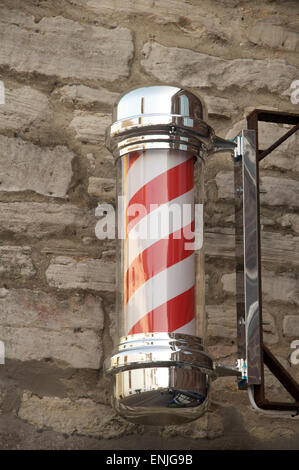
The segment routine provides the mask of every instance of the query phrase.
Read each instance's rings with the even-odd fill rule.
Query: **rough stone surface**
[[[88,87],[84,85],[66,85],[54,91],[53,95],[59,97],[60,102],[65,103],[77,105],[87,105],[91,106],[95,104],[103,104],[107,105],[112,106],[118,97],[118,93],[111,92],[103,87],[95,88]]]
[[[200,9],[187,1],[172,0],[166,5],[163,0],[155,0],[154,6],[145,0],[140,0],[137,2],[130,0],[116,0],[113,4],[108,0],[89,0],[86,2],[83,0],[70,0],[74,4],[83,6],[100,17],[104,15],[108,18],[114,19],[116,10],[120,14],[121,18],[127,17],[135,19],[136,17],[147,18],[152,22],[153,21],[160,25],[174,24],[178,28],[185,32],[188,32],[196,36],[205,36],[207,30],[211,35],[213,32],[215,38],[219,37],[223,39],[230,35],[230,30],[223,27],[220,19],[215,15],[215,11],[208,9],[206,4],[202,4]]]
[[[268,176],[263,176],[260,180],[260,187],[262,191],[260,198],[261,204],[264,204],[272,206],[285,206],[299,208],[299,181],[293,179]],[[219,172],[216,176],[216,182],[218,190],[218,197],[222,199],[234,199],[233,172]]]
[[[111,114],[95,113],[91,113],[80,111],[76,111],[73,119],[70,124],[70,128],[74,130],[76,135],[76,138],[84,142],[88,142],[96,144],[102,141],[105,134],[106,129],[111,123]]]
[[[239,410],[241,419],[246,419],[247,423],[246,428],[248,431],[247,440],[251,437],[264,441],[263,442],[264,449],[268,441],[272,442],[276,439],[280,442],[284,439],[289,442],[294,438],[296,438],[298,431],[298,423],[294,422],[294,426],[290,424],[290,419],[288,418],[267,417],[267,421],[269,428],[267,434],[263,429],[265,418],[266,417],[254,411],[248,412],[247,407],[240,405]],[[281,448],[278,442],[277,444],[277,448]]]
[[[133,50],[132,36],[128,29],[120,27],[112,30],[97,26],[85,25],[65,18],[61,16],[53,17],[43,17],[39,23],[35,23],[34,18],[18,11],[2,9],[1,16],[1,43],[0,64],[17,72],[38,73],[50,76],[58,76],[64,78],[75,78],[113,81],[122,77],[127,77],[129,73],[129,63],[132,58]],[[22,49],[18,46],[23,43]],[[88,67],[85,65],[88,60]]]
[[[277,140],[287,133],[286,132],[292,128],[292,126],[284,125],[280,125],[272,123],[261,122],[259,126],[259,136],[261,148],[267,148]],[[279,154],[283,154],[287,153],[288,157],[297,156],[298,154],[299,137],[297,132],[296,132],[279,146],[275,152]],[[273,154],[268,159],[271,160]]]
[[[40,126],[40,124],[52,118],[52,113],[49,106],[49,100],[46,94],[28,86],[11,89],[5,86],[5,104],[0,104],[0,130],[22,130],[34,125],[35,126]]]
[[[4,136],[0,136],[0,189],[3,191],[24,191],[29,190],[49,196],[58,197],[65,197],[72,177],[72,161],[74,157],[73,153],[63,146],[58,146],[53,149],[43,147],[41,148],[33,144],[25,142],[21,139],[17,138],[8,138]]]
[[[282,227],[291,228],[294,232],[299,233],[299,215],[287,213],[288,214],[285,214],[276,220],[282,225]]]
[[[193,439],[200,439],[205,438],[210,439],[214,439],[218,438],[223,435],[224,429],[223,425],[223,421],[220,415],[212,412],[209,412],[197,420],[184,426],[185,427],[172,425],[173,426],[166,426],[162,431],[162,436],[171,439],[175,437],[182,436],[187,437]]]
[[[80,233],[86,229],[93,233],[94,229],[95,221],[88,211],[82,209],[71,204],[57,204],[30,202],[14,202],[12,203],[0,203],[0,234],[11,233],[18,235],[23,234],[28,237],[39,238],[47,236],[53,236],[62,235],[65,230],[75,230]]]
[[[1,320],[0,333],[0,339],[5,342],[6,358],[11,359],[17,359],[23,361],[48,359],[61,361],[75,368],[89,368],[96,369],[100,366],[103,352],[99,336],[104,324],[103,310],[101,304],[101,299],[89,295],[83,298],[78,295],[66,300],[59,300],[53,296],[37,290],[21,289],[4,289],[0,290],[0,316]]]
[[[299,180],[297,180],[286,178],[281,178],[269,176],[263,176],[261,179],[261,190],[265,192],[261,192],[261,200],[262,204],[266,204],[272,206],[284,206],[296,208],[299,208]]]
[[[40,429],[50,427],[57,431],[64,433],[71,434],[75,433],[100,438],[110,439],[136,433],[141,431],[138,427],[125,421],[118,417],[110,407],[96,403],[89,399],[85,398],[78,399],[74,402],[67,398],[61,399],[54,397],[46,397],[40,398],[29,393],[25,392],[22,398],[22,402],[18,414],[19,417],[35,425]]]
[[[24,361],[39,360],[52,360],[57,361],[63,366],[70,366],[76,368],[84,368],[97,369],[101,366],[102,352],[99,342],[99,337],[96,332],[89,330],[74,332],[71,329],[53,330],[46,331],[41,329],[27,327],[23,328],[4,326],[0,326],[0,336],[5,345],[5,350],[6,358]]]
[[[299,159],[296,157],[297,156],[287,152],[282,153],[280,150],[276,150],[268,157],[261,161],[260,165],[261,169],[272,169],[281,171],[282,170],[295,172],[299,172]]]
[[[283,331],[285,336],[290,337],[294,337],[299,338],[299,315],[288,315],[284,318],[283,327]]]
[[[245,392],[239,392],[235,378],[223,377],[212,382],[210,411],[196,422],[180,426],[140,428],[122,421],[110,408],[111,388],[103,369],[103,361],[110,356],[119,339],[119,313],[116,300],[115,263],[119,255],[115,239],[97,239],[101,213],[98,203],[115,204],[115,163],[104,143],[105,130],[112,120],[112,103],[127,90],[159,83],[184,86],[205,100],[208,121],[218,136],[232,138],[246,125],[246,116],[256,108],[297,113],[299,96],[298,27],[299,3],[295,0],[253,0],[249,2],[238,0],[154,0],[93,0],[43,1],[1,0],[0,37],[0,276],[0,338],[6,345],[6,365],[0,364],[0,449],[7,449],[193,449],[298,449],[299,421],[265,417],[254,412]],[[299,217],[298,213],[299,137],[298,131],[260,163],[263,192],[261,198],[264,341],[291,375],[299,381],[298,354],[295,349],[298,336]],[[229,154],[215,154],[207,159],[205,166],[205,252],[207,323],[207,350],[215,360],[231,366],[237,358],[235,288],[235,244],[232,159]],[[289,125],[259,122],[259,146],[264,150],[289,130]],[[292,400],[266,368],[267,398],[274,401]],[[1,92],[5,85],[5,105]]]
[[[97,331],[103,329],[104,323],[104,315],[101,298],[88,294],[84,296],[76,294],[69,298],[60,300],[54,295],[39,290],[21,289],[6,289],[4,287],[1,291],[1,318],[5,324],[14,327],[33,327],[46,329],[65,328],[93,329]]]
[[[0,276],[5,278],[16,279],[21,278],[26,279],[30,279],[35,275],[36,271],[33,265],[31,255],[31,247],[25,246],[22,247],[9,245],[4,245],[0,247]]]
[[[298,283],[297,279],[284,275],[276,275],[264,269],[263,272],[263,293],[265,300],[275,302],[273,301],[282,302],[288,302],[299,306],[299,290]],[[223,275],[222,280],[224,290],[230,293],[235,293],[235,273]]]
[[[62,289],[89,289],[99,291],[115,291],[115,264],[111,262],[93,259],[85,259],[78,261],[70,257],[65,257],[61,256],[53,259],[50,264],[46,272],[46,275],[49,285]]]
[[[207,105],[208,115],[211,117],[231,119],[235,115],[237,111],[235,103],[230,100],[219,97],[210,96],[206,96],[204,100],[205,104]]]
[[[206,307],[208,318],[208,335],[211,335],[217,337],[233,339],[236,335],[235,306],[219,305],[207,305]]]
[[[115,179],[109,178],[90,177],[89,180],[88,193],[92,196],[98,197],[99,202],[110,202],[115,201],[116,191],[116,184]]]
[[[298,267],[299,263],[298,258],[293,255],[297,253],[299,248],[299,237],[290,235],[284,235],[280,233],[272,232],[262,232],[261,236],[262,242],[262,261],[268,264],[285,265],[286,264],[290,266]],[[210,228],[205,231],[205,245],[206,253],[209,257],[216,258],[226,259],[234,261],[235,257],[235,234],[233,229],[223,228],[222,229],[218,227],[213,229]]]
[[[276,49],[286,49],[292,51],[297,51],[299,47],[299,36],[298,32],[289,30],[282,27],[282,26],[264,22],[260,21],[253,25],[248,32],[248,39],[255,44],[262,46],[267,46]]]
[[[206,307],[208,318],[208,336],[219,338],[225,338],[235,340],[236,336],[236,305],[228,305],[222,304],[220,305],[207,305]],[[278,342],[278,337],[274,317],[264,308],[263,315],[263,319],[265,323],[264,328],[264,341],[268,344],[274,344]],[[236,352],[234,347],[230,347],[230,349],[225,349],[225,347],[220,345],[217,349],[213,348],[213,356],[217,359],[224,357],[230,353]],[[227,278],[223,279],[225,283]]]
[[[209,88],[214,86],[219,90],[224,90],[234,86],[241,89],[245,87],[248,91],[259,90],[265,88],[272,92],[278,93],[287,89],[298,74],[296,67],[286,64],[282,61],[278,60],[263,60],[243,59],[225,60],[208,54],[204,54],[181,48],[167,47],[155,42],[145,44],[143,51],[145,57],[141,62],[146,71],[163,82],[177,82],[186,87],[196,87]]]

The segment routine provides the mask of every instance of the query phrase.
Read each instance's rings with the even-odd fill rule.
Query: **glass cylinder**
[[[117,160],[118,228],[117,284],[117,311],[119,315],[119,337],[142,333],[154,333],[161,332],[186,334],[200,337],[203,343],[205,335],[204,284],[203,229],[203,161],[190,150],[154,149],[146,149],[127,153]]]

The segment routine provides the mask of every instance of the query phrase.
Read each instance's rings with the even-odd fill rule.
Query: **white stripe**
[[[194,189],[193,189],[176,198],[158,207],[159,208],[153,210],[139,221],[129,232],[127,240],[127,265],[127,269],[135,258],[146,249],[162,238],[167,238],[171,232],[172,233],[190,224],[194,218]],[[177,204],[181,210],[181,216],[174,217],[170,228],[169,217],[171,212],[171,208],[174,209]],[[185,204],[189,204],[192,210],[188,210],[182,206]],[[161,224],[159,227],[159,220]]]
[[[184,334],[195,335],[195,319],[192,319],[190,322],[184,325],[176,330],[172,331],[175,333],[180,333]]]
[[[131,199],[140,189],[154,178],[189,159],[191,156],[183,152],[179,153],[163,152],[160,153],[155,150],[153,151],[148,151],[137,159],[130,168],[127,175],[127,196],[126,200],[128,204]]]
[[[195,285],[195,268],[194,253],[187,258],[162,271],[155,276],[151,278],[138,288],[130,298],[127,305],[126,312],[126,318],[127,332],[143,317],[154,309],[186,291]]]

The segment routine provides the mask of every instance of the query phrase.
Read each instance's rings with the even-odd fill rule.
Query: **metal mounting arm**
[[[261,256],[260,227],[259,176],[259,162],[269,154],[296,131],[299,127],[299,115],[260,110],[255,110],[247,117],[248,129],[242,131],[241,135],[236,138],[237,146],[235,153],[235,163],[234,167],[235,185],[236,250],[237,331],[238,349],[238,356],[241,360],[246,361],[247,373],[246,382],[248,386],[250,400],[255,408],[268,414],[275,412],[287,412],[292,416],[299,413],[299,385],[290,375],[263,343]],[[281,123],[294,124],[294,127],[267,149],[262,151],[258,147],[258,120]],[[265,397],[264,374],[264,363],[294,399],[296,403],[277,403],[268,401]],[[240,388],[244,388],[244,380],[240,384]]]

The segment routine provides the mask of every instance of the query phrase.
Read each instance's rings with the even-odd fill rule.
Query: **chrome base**
[[[214,374],[212,359],[203,352],[201,339],[194,336],[171,333],[150,333],[148,334],[137,334],[122,338],[115,354],[105,364],[106,372],[112,376],[113,388],[112,404],[116,411],[126,419],[134,423],[155,425],[182,424],[197,419],[207,410],[209,401],[209,390],[211,378]]]

